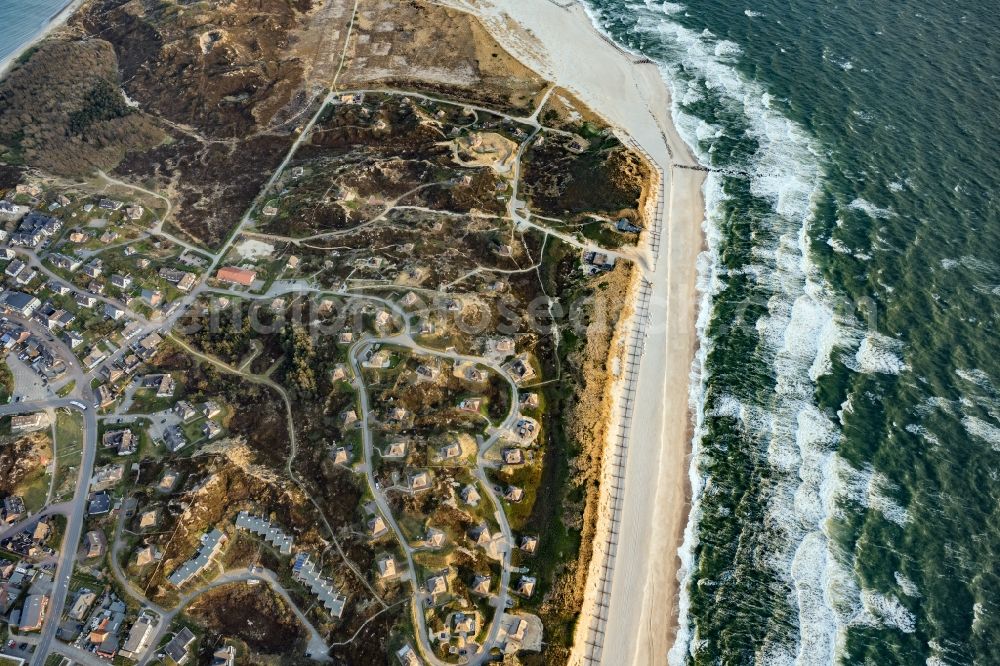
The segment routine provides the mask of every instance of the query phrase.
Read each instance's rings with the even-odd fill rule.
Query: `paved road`
[[[371,408],[359,361],[360,356],[373,344],[404,347],[417,353],[485,365],[505,379],[511,390],[511,409],[504,421],[479,448],[474,472],[495,510],[495,514],[505,541],[502,547],[503,558],[499,591],[494,601],[496,607],[486,639],[475,654],[466,663],[476,665],[488,660],[500,630],[503,615],[509,596],[510,562],[513,537],[503,507],[483,469],[485,454],[507,430],[511,428],[518,417],[518,392],[515,382],[499,365],[488,359],[425,348],[419,345],[411,338],[409,318],[404,318],[406,331],[391,337],[361,340],[351,347],[349,358],[360,402],[365,473],[369,487],[379,510],[392,529],[406,556],[413,590],[413,615],[417,625],[415,635],[424,658],[435,666],[442,666],[446,663],[437,659],[428,639],[428,632],[424,617],[424,606],[432,597],[421,589],[421,582],[417,579],[413,556],[414,549],[409,544],[393,515],[383,492],[375,482],[372,461],[374,445],[369,420]]]
[[[86,373],[72,353],[59,338],[51,344],[66,363],[75,386],[69,397],[0,406],[0,415],[29,412],[59,407],[74,408],[70,402],[77,400],[84,404],[84,436],[83,453],[74,496],[71,502],[49,506],[46,512],[67,514],[67,527],[54,581],[48,616],[39,638],[39,646],[31,665],[42,664],[49,651],[65,602],[86,512],[86,502],[97,448],[97,424],[91,380],[97,372]],[[405,333],[382,340],[385,344],[407,347],[421,353],[486,365],[506,379],[512,389],[512,408],[506,420],[479,449],[475,472],[496,510],[496,517],[506,541],[503,551],[503,569],[500,592],[496,599],[497,609],[485,645],[469,663],[479,663],[488,656],[489,649],[495,641],[508,597],[512,536],[502,506],[484,472],[484,454],[497,440],[503,430],[510,427],[517,416],[517,387],[508,375],[498,366],[486,359],[422,348],[411,337],[411,320],[396,303],[375,296],[361,295],[364,299],[385,304],[406,322]],[[208,255],[211,259],[210,264],[195,287],[177,302],[169,315],[158,321],[150,321],[115,299],[99,296],[97,300],[123,308],[127,317],[143,324],[135,340],[154,332],[169,331],[190,306],[207,290],[207,279],[248,224],[256,203],[265,198],[317,121],[322,111],[333,99],[335,92],[331,90],[291,147],[284,159],[226,241],[215,253],[191,246],[162,232],[162,219],[150,233],[162,235],[184,247]],[[373,492],[380,509],[399,537],[413,573],[412,551],[406,543],[381,492]],[[331,293],[295,281],[281,281],[271,287],[268,296],[281,291]],[[413,577],[415,610],[420,629],[418,638],[423,646],[427,640],[422,611],[423,597],[417,588],[419,582]],[[21,248],[16,252],[46,276],[65,282],[62,278],[43,265],[35,252]],[[363,383],[359,381],[365,424],[366,461],[370,460],[373,446],[366,419],[370,409]],[[516,184],[519,174],[519,163],[515,175],[515,195],[512,199],[511,217],[519,221],[534,225],[516,204]],[[544,104],[544,100],[531,116],[509,118],[539,130],[538,113]],[[11,317],[47,339],[50,333],[34,323],[12,315]],[[451,103],[455,102],[408,91],[379,90]],[[283,389],[265,378],[255,378],[275,387],[284,398],[291,420],[291,408]],[[128,350],[124,344],[104,362],[114,361]],[[562,239],[578,246],[580,242],[539,226],[548,233],[554,233]],[[356,376],[361,377],[356,358],[352,353],[351,360]],[[374,477],[368,464],[368,480],[374,491]],[[495,110],[472,106],[476,110],[497,114]],[[294,429],[289,421],[294,456]],[[164,631],[169,622],[163,620],[159,631]],[[142,188],[135,188],[155,196],[162,196]],[[342,551],[340,552],[350,567],[355,568]],[[355,570],[367,586],[368,581]],[[228,367],[229,371],[246,374]],[[440,663],[432,657],[431,663]]]
[[[139,663],[143,666],[155,659],[156,648],[165,636],[175,616],[197,597],[214,588],[228,584],[258,580],[266,582],[288,605],[296,617],[306,630],[308,635],[307,652],[316,661],[328,661],[329,649],[320,634],[291,598],[273,571],[262,567],[258,567],[251,571],[245,568],[229,570],[219,576],[206,585],[181,596],[177,605],[169,611],[163,611],[155,634],[149,643],[149,647]]]
[[[38,646],[31,661],[32,666],[42,666],[47,656],[63,611],[84,522],[90,481],[96,457],[97,441],[97,427],[96,414],[93,408],[94,397],[88,378],[76,358],[61,339],[55,338],[49,344],[55,353],[67,364],[67,374],[76,382],[70,397],[62,398],[55,397],[38,401],[17,403],[0,406],[0,415],[27,413],[60,407],[80,410],[72,402],[77,401],[83,404],[84,425],[82,458],[78,474],[75,493],[65,512],[67,524],[52,587],[47,615],[39,637]],[[19,323],[43,339],[47,339],[50,333],[35,322],[16,315],[8,315],[10,319]]]

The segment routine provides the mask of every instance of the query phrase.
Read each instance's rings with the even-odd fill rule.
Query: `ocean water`
[[[693,506],[682,551],[681,627],[670,664],[1000,664],[1000,310],[1000,48],[1000,13],[994,3],[964,0],[806,2],[699,0],[680,3],[633,0],[585,0],[595,24],[619,43],[658,62],[673,94],[672,116],[704,165],[715,168],[706,185],[708,247],[700,266],[702,344],[690,397],[698,420],[692,465]]]
[[[68,0],[0,0],[0,61],[2,61],[31,41],[34,37],[62,8],[68,4]]]

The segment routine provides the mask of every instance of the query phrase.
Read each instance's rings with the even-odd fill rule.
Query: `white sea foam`
[[[967,381],[975,384],[991,393],[996,394],[997,390],[993,385],[990,376],[983,371],[976,368],[968,369],[960,368],[955,371],[958,376]]]
[[[896,490],[896,486],[881,473],[869,467],[859,470],[841,458],[836,457],[834,467],[836,475],[840,482],[837,488],[838,499],[852,503],[877,512],[887,520],[903,527],[910,519],[908,511],[887,495]]]
[[[894,572],[894,577],[896,581],[903,593],[910,597],[920,597],[921,595],[918,588],[914,582],[899,571]]]
[[[962,425],[969,434],[985,441],[990,444],[993,450],[1000,452],[1000,428],[977,417],[967,415],[962,418]]]
[[[940,446],[941,443],[939,438],[933,433],[923,426],[916,424],[908,424],[905,429],[912,434],[918,435],[934,447]]]
[[[851,209],[860,211],[873,218],[877,219],[890,217],[894,214],[892,210],[887,208],[881,208],[863,198],[860,197],[853,200],[848,206]]]
[[[748,170],[751,194],[771,202],[775,212],[765,233],[753,243],[754,265],[740,269],[773,295],[766,302],[767,314],[756,322],[768,356],[774,365],[776,392],[773,409],[765,414],[730,396],[716,401],[716,413],[734,417],[768,445],[769,460],[783,473],[767,508],[766,523],[780,527],[787,535],[775,542],[770,565],[794,587],[800,620],[797,633],[775,637],[762,647],[761,662],[831,664],[842,649],[844,626],[862,611],[851,568],[838,561],[825,529],[836,509],[838,476],[834,473],[839,427],[813,402],[814,380],[829,370],[832,351],[862,338],[834,316],[826,286],[809,260],[809,226],[822,175],[817,154],[806,132],[783,116],[763,87],[746,80],[727,61],[739,52],[704,30],[699,35],[663,18],[677,9],[647,2],[646,8],[661,8],[658,12],[644,12],[640,6],[629,7],[638,11],[637,28],[643,39],[655,39],[672,51],[671,58],[683,67],[683,78],[673,64],[664,66],[664,76],[672,90],[672,114],[679,131],[705,164],[711,159],[703,149],[717,130],[681,110],[686,97],[703,89],[689,83],[691,75],[726,106],[743,116],[759,149],[743,169]],[[680,553],[680,626],[669,656],[670,664],[681,664],[702,645],[689,621],[691,579],[703,501],[713,489],[700,466],[705,420],[706,359],[713,342],[704,336],[713,299],[726,285],[718,266],[720,205],[724,198],[719,174],[711,173],[705,182],[707,251],[700,259],[698,284],[701,300],[698,331],[701,342],[693,367],[690,398],[696,421],[691,464],[692,507]],[[866,501],[887,510],[874,492]]]
[[[742,49],[734,42],[726,40],[716,42],[714,53],[717,58],[734,58],[738,56],[742,53]]]
[[[857,623],[894,627],[905,633],[911,633],[915,632],[916,618],[896,597],[871,590],[864,590],[861,596],[865,611],[865,615],[858,619]]]
[[[872,374],[876,373],[897,375],[909,368],[901,357],[903,349],[903,343],[878,333],[870,333],[862,340],[855,357],[856,365],[850,366],[857,371],[866,374]]]

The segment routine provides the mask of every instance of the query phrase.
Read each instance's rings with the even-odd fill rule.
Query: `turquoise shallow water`
[[[841,3],[699,0],[681,4],[632,0],[587,0],[594,22],[620,43],[659,62],[674,93],[674,118],[704,164],[749,173],[749,177],[712,174],[707,185],[709,246],[702,277],[706,312],[694,399],[699,414],[692,475],[695,501],[682,555],[685,563],[680,637],[670,656],[672,663],[1000,664],[1000,429],[1000,360],[996,331],[1000,314],[1000,213],[997,202],[1000,87],[999,15],[992,3],[855,1]]]
[[[47,22],[67,4],[67,0],[0,0],[0,62],[4,59],[30,41]]]

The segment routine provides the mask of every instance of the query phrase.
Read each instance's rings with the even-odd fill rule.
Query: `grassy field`
[[[56,422],[56,446],[57,450],[55,480],[55,495],[54,499],[59,500],[71,497],[75,489],[73,483],[82,458],[83,432],[83,418],[81,414],[75,411],[58,410]]]

